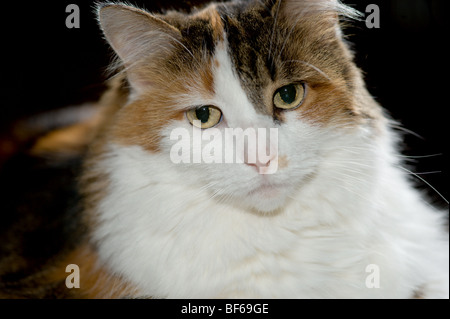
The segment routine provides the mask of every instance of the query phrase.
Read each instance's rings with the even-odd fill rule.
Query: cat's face
[[[100,22],[107,38],[123,63],[131,89],[129,101],[117,114],[110,132],[110,141],[123,147],[134,146],[139,147],[149,154],[149,166],[172,163],[170,174],[183,183],[206,189],[219,201],[236,205],[242,205],[264,212],[275,211],[291,199],[296,190],[313,181],[324,162],[333,163],[334,153],[366,146],[357,142],[370,139],[381,116],[376,106],[363,104],[365,92],[359,73],[353,64],[351,55],[342,41],[336,12],[346,10],[332,1],[291,1],[247,1],[213,5],[189,15],[177,13],[155,16],[133,8],[118,5],[104,6],[99,12]],[[247,132],[244,140],[242,132]]]

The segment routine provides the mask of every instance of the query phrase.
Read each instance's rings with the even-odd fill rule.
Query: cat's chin
[[[287,200],[287,191],[285,187],[277,185],[273,185],[269,186],[265,185],[262,185],[250,191],[247,195],[245,200],[245,204],[254,211],[265,214],[270,213],[275,213],[281,209],[285,204]]]
[[[285,204],[286,200],[282,199],[284,200],[277,200],[269,202],[261,200],[261,201],[256,202],[250,207],[249,208],[254,212],[261,214],[272,214],[270,215],[276,214],[281,211]]]

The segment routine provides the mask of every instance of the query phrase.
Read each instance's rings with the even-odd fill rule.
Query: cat
[[[397,150],[400,139],[391,128],[393,122],[366,89],[361,72],[353,61],[353,53],[343,35],[340,21],[358,17],[358,12],[334,0],[234,0],[227,2],[213,3],[188,13],[172,11],[156,15],[123,3],[105,3],[98,6],[98,19],[106,40],[118,57],[111,67],[113,74],[109,89],[99,103],[102,119],[97,136],[90,146],[80,181],[83,210],[80,223],[87,229],[77,248],[66,254],[52,280],[61,282],[68,274],[60,271],[68,264],[80,265],[81,288],[69,291],[78,297],[229,298],[448,298],[449,254],[445,212],[430,207],[410,182]],[[231,163],[224,160],[227,151],[226,128],[251,131],[241,149],[235,147]],[[176,162],[180,150],[189,152]],[[252,160],[249,155],[251,149],[258,151]],[[245,139],[242,134],[236,134],[235,141]],[[203,143],[195,145],[196,133]],[[217,161],[207,161],[212,152]],[[268,132],[275,128],[276,138]],[[256,142],[250,139],[264,136]]]

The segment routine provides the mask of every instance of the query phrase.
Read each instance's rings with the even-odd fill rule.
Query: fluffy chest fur
[[[368,192],[363,199],[348,189],[332,189],[328,184],[333,171],[324,171],[322,176],[317,176],[318,182],[295,193],[305,200],[291,200],[280,213],[262,217],[236,207],[218,203],[199,185],[182,185],[177,180],[177,176],[165,173],[165,182],[160,182],[161,170],[170,171],[170,167],[159,166],[150,169],[141,163],[159,160],[137,148],[113,149],[107,166],[112,168],[110,194],[100,203],[100,225],[95,231],[95,238],[98,242],[102,259],[112,270],[125,276],[140,288],[140,295],[175,298],[245,297],[282,298],[378,298],[408,298],[438,272],[443,276],[445,268],[440,255],[446,243],[432,233],[438,220],[431,215],[426,217],[420,216],[424,209],[413,195],[407,192],[392,196],[394,189],[374,190],[373,197]],[[366,281],[371,274],[367,269],[370,264],[380,268],[380,286],[375,288],[366,287]],[[379,201],[385,199],[385,205],[369,205],[368,201]],[[438,278],[437,295],[446,291],[439,288],[442,278]],[[403,186],[400,180],[392,184]],[[433,244],[433,251],[425,249]]]
[[[189,15],[171,12],[157,17],[123,5],[108,5],[100,8],[100,22],[107,38],[121,59],[130,91],[126,101],[113,112],[87,163],[84,183],[92,241],[97,247],[101,262],[112,271],[137,287],[140,295],[158,297],[360,298],[365,297],[409,298],[419,290],[428,297],[448,295],[448,237],[441,229],[441,214],[426,205],[404,176],[394,149],[396,140],[381,109],[369,95],[342,37],[337,18],[337,14],[352,15],[351,10],[334,1],[238,2],[215,4]],[[229,140],[223,139],[228,129],[254,130],[256,138],[262,135],[259,130],[276,129],[277,139],[262,139],[253,145],[247,139],[230,164],[223,161]],[[246,151],[260,146],[264,140],[271,157],[250,162]],[[179,150],[189,150],[179,161],[172,160]],[[220,161],[208,161],[212,148]],[[378,277],[376,287],[370,286],[371,274]],[[196,133],[204,143],[195,144]],[[276,164],[275,171],[265,174]]]

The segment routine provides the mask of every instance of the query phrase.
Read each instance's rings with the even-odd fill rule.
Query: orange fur
[[[215,7],[213,6],[206,8],[206,9],[199,12],[195,15],[194,14],[193,18],[197,18],[205,20],[209,22],[213,31],[213,37],[216,42],[221,42],[225,39],[223,38],[224,32],[224,26],[222,20]]]

